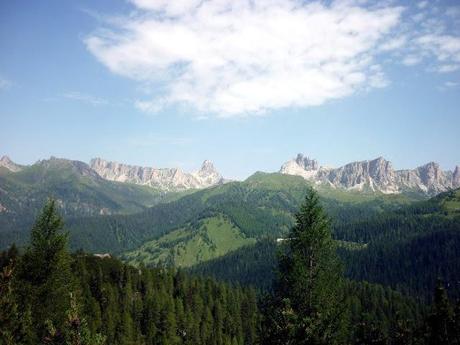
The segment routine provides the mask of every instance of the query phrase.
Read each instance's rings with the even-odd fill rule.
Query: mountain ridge
[[[29,165],[19,165],[12,161],[9,157],[5,155],[0,160],[0,168],[5,168],[3,172],[17,173],[29,167],[46,166],[60,162],[61,165],[72,166],[73,169],[80,174],[115,182],[130,183],[153,188],[165,192],[177,192],[189,190],[207,188],[230,181],[223,178],[210,160],[205,160],[198,171],[188,173],[179,168],[164,168],[144,167],[105,160],[101,158],[94,158],[90,160],[89,164],[78,160],[74,160],[63,158],[59,158],[52,156],[48,159],[39,160],[33,164]]]
[[[162,168],[144,167],[109,161],[99,158],[93,158],[90,162],[89,166],[102,177],[108,180],[122,182],[128,182],[141,185],[145,185],[168,191],[174,190],[178,191],[190,189],[200,189],[209,187],[224,183],[224,179],[221,174],[217,171],[211,161],[205,160],[202,164],[201,168],[197,172],[187,173],[178,168]]]
[[[414,192],[432,196],[442,192],[460,187],[460,167],[456,166],[454,171],[443,171],[437,162],[431,162],[413,169],[394,170],[391,162],[381,157],[372,160],[358,161],[349,163],[337,168],[332,168],[321,166],[316,160],[299,153],[296,158],[289,160],[281,166],[279,172],[283,174],[300,176],[309,181],[317,185],[328,185],[334,188],[349,190],[380,192],[386,194],[397,194]]]
[[[284,163],[279,170],[280,174],[299,176],[319,187],[324,186],[338,190],[372,193],[395,194],[416,194],[430,197],[443,192],[460,187],[460,165],[456,166],[453,171],[443,171],[437,162],[431,162],[413,169],[405,169],[395,170],[391,162],[382,157],[370,160],[351,162],[337,168],[333,168],[320,165],[317,160],[309,158],[300,153],[294,158]],[[211,161],[205,160],[198,171],[188,173],[179,168],[164,168],[146,167],[125,164],[100,158],[92,158],[89,164],[79,161],[53,157],[38,161],[32,165],[20,165],[15,163],[7,156],[3,156],[0,160],[0,172],[18,173],[29,167],[51,164],[50,162],[72,162],[73,169],[80,174],[115,182],[135,184],[141,186],[150,187],[163,192],[177,192],[190,191],[212,187],[229,182],[217,170]]]
[[[18,164],[17,164],[11,160],[8,156],[5,155],[1,157],[0,162],[0,167],[3,167],[13,172],[17,172],[23,169],[23,166]]]

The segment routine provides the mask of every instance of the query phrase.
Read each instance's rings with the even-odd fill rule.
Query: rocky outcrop
[[[223,183],[223,178],[210,161],[204,161],[199,171],[192,173],[187,173],[178,168],[162,168],[144,167],[128,165],[116,162],[107,161],[100,158],[95,158],[90,161],[91,168],[98,173],[101,177],[111,181],[126,182],[145,185],[167,191],[194,189],[205,188]]]
[[[3,167],[11,171],[12,172],[17,172],[22,170],[23,168],[24,167],[15,163],[7,156],[3,156],[0,160],[0,167]]]
[[[460,187],[460,167],[457,166],[453,172],[449,171],[442,171],[437,163],[432,162],[412,170],[394,170],[390,162],[381,157],[368,161],[352,162],[336,169],[326,168],[322,167],[314,160],[299,154],[296,158],[285,163],[280,169],[280,173],[301,176],[308,180],[316,184],[327,184],[335,188],[340,188],[350,190],[370,191],[374,192],[376,191],[388,194],[392,194],[408,192],[418,192],[429,195],[434,195],[452,188]]]
[[[452,179],[453,187],[455,188],[459,188],[460,186],[460,166],[456,166],[456,167],[453,173]]]

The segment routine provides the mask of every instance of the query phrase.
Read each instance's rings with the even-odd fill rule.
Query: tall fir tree
[[[330,222],[321,205],[317,193],[311,188],[307,194],[304,201],[295,217],[296,222],[287,237],[283,242],[279,257],[279,276],[275,286],[275,295],[274,302],[277,308],[271,309],[272,315],[267,326],[273,329],[262,333],[270,334],[271,339],[266,339],[266,344],[293,344],[326,345],[343,343],[344,325],[343,281],[341,265],[337,256],[334,242],[331,236]],[[277,334],[272,334],[275,329]]]
[[[51,323],[57,329],[63,329],[70,304],[69,295],[74,286],[70,266],[71,258],[67,248],[67,234],[63,232],[63,221],[57,210],[56,201],[49,200],[42,211],[31,231],[30,245],[27,249],[19,262],[16,283],[16,288],[20,297],[22,311],[30,305],[32,320],[37,342],[46,335],[48,328],[47,324]]]

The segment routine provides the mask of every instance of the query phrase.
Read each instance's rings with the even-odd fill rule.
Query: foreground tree
[[[337,256],[334,242],[331,236],[330,223],[319,201],[319,197],[315,191],[310,189],[306,196],[305,200],[296,216],[296,223],[283,243],[281,253],[279,257],[279,275],[275,288],[275,295],[269,306],[265,306],[266,314],[263,333],[265,336],[264,344],[294,344],[298,345],[333,344],[343,343],[345,312],[344,314],[343,283],[341,266]]]
[[[67,248],[67,234],[63,232],[63,221],[57,212],[55,200],[49,200],[36,222],[31,232],[30,246],[26,250],[19,263],[16,279],[16,288],[20,297],[21,309],[30,306],[35,333],[38,341],[45,335],[50,322],[58,329],[62,329],[66,319],[66,314],[70,307],[69,293],[73,290],[74,285],[70,268],[71,258]]]

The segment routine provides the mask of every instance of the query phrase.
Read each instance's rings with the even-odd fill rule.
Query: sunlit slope
[[[141,263],[148,266],[155,265],[182,267],[187,267],[222,256],[243,246],[255,243],[255,239],[246,237],[229,219],[221,215],[202,219],[196,222],[188,224],[181,228],[173,231],[155,240],[149,241],[137,249],[129,252],[123,255],[123,259],[132,264],[136,265]]]

